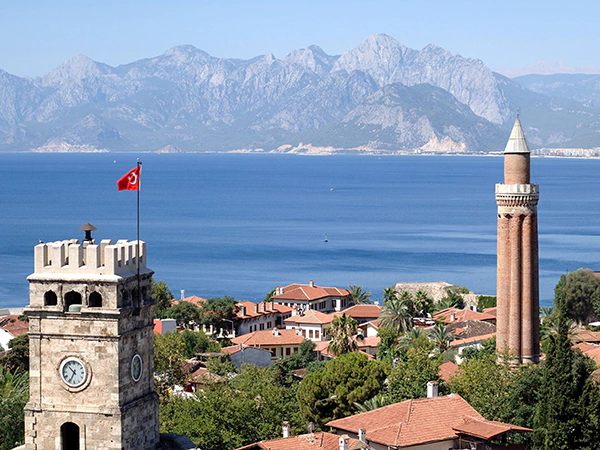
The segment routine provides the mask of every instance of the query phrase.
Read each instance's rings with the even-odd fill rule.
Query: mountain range
[[[187,151],[366,152],[486,152],[502,150],[519,107],[530,147],[600,147],[600,109],[576,96],[557,96],[555,91],[533,90],[490,70],[481,60],[466,58],[433,45],[417,50],[409,48],[388,35],[373,35],[356,47],[336,56],[326,54],[318,45],[294,51],[281,60],[269,54],[246,60],[214,57],[192,46],[176,46],[159,56],[114,67],[77,55],[42,77],[30,79],[14,76],[0,69],[0,151],[86,151],[103,149],[113,151]]]

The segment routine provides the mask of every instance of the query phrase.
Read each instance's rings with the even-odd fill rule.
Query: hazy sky
[[[268,52],[281,59],[291,50],[317,44],[330,54],[339,54],[359,44],[372,34],[387,33],[410,47],[418,49],[432,43],[464,56],[482,59],[490,67],[523,67],[541,60],[559,61],[578,66],[600,66],[600,2],[595,0],[519,0],[365,0],[361,1],[347,0],[248,0],[244,1],[174,0],[167,1],[113,0],[35,0],[0,0],[0,68],[18,76],[40,76],[76,54],[84,54],[95,60],[114,66],[147,57],[157,56],[176,44],[191,44],[217,57],[250,58]]]

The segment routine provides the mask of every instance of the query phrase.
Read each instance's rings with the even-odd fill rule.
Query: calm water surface
[[[78,228],[88,221],[97,227],[96,239],[136,239],[136,193],[116,191],[116,180],[134,166],[138,155],[142,161],[142,239],[148,242],[148,264],[160,279],[164,279],[177,297],[183,288],[187,294],[208,297],[230,295],[237,299],[260,300],[277,285],[314,280],[318,285],[362,285],[379,299],[384,288],[398,281],[444,281],[467,286],[478,293],[495,294],[496,210],[493,185],[502,181],[503,159],[495,157],[430,157],[320,156],[213,154],[156,155],[152,154],[0,154],[0,307],[27,305],[28,277],[33,268],[33,247],[39,242],[84,237]],[[582,267],[599,269],[600,160],[532,159],[532,181],[540,184],[541,197],[539,206],[541,303],[550,305],[555,284],[562,273]]]

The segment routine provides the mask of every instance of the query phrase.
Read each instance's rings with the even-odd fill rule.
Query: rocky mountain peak
[[[287,63],[298,64],[311,71],[320,75],[327,73],[330,71],[334,63],[338,57],[329,55],[322,50],[318,45],[312,45],[308,47],[298,50],[294,50],[287,55],[283,61]]]
[[[57,68],[42,77],[42,84],[48,86],[57,85],[69,80],[78,80],[97,77],[110,73],[113,69],[109,66],[95,61],[83,54],[79,54],[71,58]]]

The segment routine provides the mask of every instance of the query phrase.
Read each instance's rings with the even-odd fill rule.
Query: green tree
[[[189,378],[189,373],[186,366],[185,349],[185,342],[183,336],[180,332],[173,332],[163,335],[159,334],[155,335],[154,348],[154,370],[157,375],[155,382],[156,390],[162,402],[168,401],[170,394],[170,390],[176,385],[185,386]]]
[[[207,337],[205,333],[201,330],[197,331],[185,330],[181,331],[181,333],[184,343],[184,349],[183,354],[185,358],[190,358],[200,353],[215,352],[221,352],[221,345],[216,341]]]
[[[24,443],[24,408],[29,396],[29,381],[27,372],[18,370],[12,372],[0,366],[0,450],[9,450]]]
[[[232,363],[230,355],[227,354],[222,356],[213,356],[208,359],[206,365],[207,371],[214,374],[222,376],[228,376],[237,373],[238,371],[237,367]]]
[[[190,302],[184,301],[179,301],[179,302],[166,310],[163,314],[165,316],[176,320],[178,326],[185,329],[195,329],[203,323],[201,309],[196,305]]]
[[[212,298],[203,303],[200,309],[200,313],[202,322],[205,326],[212,326],[216,333],[218,333],[222,330],[231,331],[232,327],[231,321],[234,319],[238,310],[235,299],[229,296],[225,296],[221,298]]]
[[[335,316],[331,324],[326,329],[326,335],[331,339],[328,348],[334,355],[338,356],[345,353],[357,351],[358,347],[356,341],[354,338],[357,332],[358,326],[358,322],[350,316],[346,316],[343,312],[341,316]]]
[[[568,318],[579,323],[586,323],[600,315],[600,280],[591,269],[579,269],[566,275],[562,275],[555,288],[555,303],[558,308],[562,308]]]
[[[439,323],[436,323],[434,327],[430,329],[428,335],[431,340],[439,351],[441,354],[449,348],[450,342],[454,340],[454,336],[448,329],[447,325]]]
[[[441,299],[438,303],[435,308],[438,311],[448,308],[453,307],[461,309],[464,307],[464,300],[461,294],[453,289],[448,288],[447,291],[447,295]]]
[[[3,367],[11,373],[24,372],[29,372],[29,338],[27,334],[25,334],[12,339],[9,344],[11,350],[7,352],[4,356],[0,358],[0,367]]]
[[[546,357],[542,367],[542,373],[534,422],[535,426],[535,442],[538,449],[581,449],[595,448],[596,441],[588,441],[590,435],[597,436],[600,431],[597,425],[599,421],[598,401],[593,398],[600,396],[596,383],[590,378],[595,366],[590,359],[573,350],[569,334],[570,323],[565,311],[566,303],[554,300],[558,310],[555,316],[556,333],[550,335]]]
[[[386,396],[382,394],[377,395],[361,404],[362,403],[354,403],[355,408],[357,413],[361,413],[371,411],[390,404],[390,400]]]
[[[422,398],[427,396],[427,382],[432,381],[442,382],[438,374],[442,360],[440,355],[431,357],[429,351],[425,348],[409,348],[406,353],[406,359],[398,361],[397,365],[393,368],[389,377],[388,389],[386,395],[392,403],[403,401],[409,399]]]
[[[429,338],[428,332],[419,327],[415,327],[410,330],[406,332],[401,335],[398,341],[398,345],[401,349],[406,350],[413,348],[413,349],[424,348],[430,351],[433,349],[432,341]]]
[[[295,398],[297,390],[293,387],[286,387],[278,385],[271,370],[267,368],[260,368],[250,365],[244,365],[237,376],[222,383],[217,383],[205,388],[192,399],[185,399],[174,397],[167,403],[161,404],[160,417],[161,433],[178,433],[185,434],[204,450],[231,450],[257,441],[281,437],[281,425],[283,421],[291,422],[292,432],[298,433],[301,429]]]
[[[496,307],[497,303],[497,299],[496,296],[490,296],[480,295],[478,297],[477,310],[480,312],[487,308]]]
[[[385,303],[397,297],[398,295],[394,285],[393,285],[384,289],[383,293],[383,297],[384,303]]]
[[[510,367],[506,364],[496,364],[496,354],[481,358],[474,358],[465,360],[450,381],[451,391],[460,395],[468,402],[481,414],[489,420],[501,420],[507,395],[507,391],[511,376]]]
[[[267,294],[264,300],[264,302],[271,302],[272,300],[272,296],[275,295],[276,289],[273,289]]]
[[[157,318],[162,319],[166,318],[165,313],[172,305],[173,296],[167,285],[163,279],[157,282],[152,278],[151,283],[152,297],[157,304],[156,315]]]
[[[307,375],[299,385],[297,395],[299,411],[304,425],[312,421],[319,429],[327,422],[334,419],[348,416],[354,413],[354,403],[363,403],[380,393],[391,366],[387,362],[373,360],[369,361],[366,355],[355,352],[344,354],[326,363],[324,369]]]
[[[299,345],[299,351],[291,355],[285,357],[275,362],[272,367],[276,374],[276,378],[279,384],[289,386],[294,382],[292,371],[303,368],[307,368],[312,362],[316,361],[316,354],[314,351],[316,345],[313,341],[306,339]]]
[[[398,346],[398,333],[396,329],[390,326],[381,325],[378,330],[378,337],[380,338],[380,342],[378,348],[377,358],[380,360],[384,360],[390,363],[400,356],[400,350]]]
[[[350,293],[350,300],[352,304],[372,304],[373,302],[371,298],[371,292],[364,291],[362,286],[353,285],[349,285]]]
[[[411,329],[413,325],[412,321],[413,313],[412,302],[407,301],[406,296],[402,296],[398,297],[395,297],[384,303],[379,317],[381,326],[388,326],[393,329],[394,329],[397,335]]]
[[[415,294],[414,299],[414,306],[415,310],[420,317],[427,317],[427,315],[433,311],[434,306],[433,299],[428,296],[426,292],[422,290],[418,290]]]

